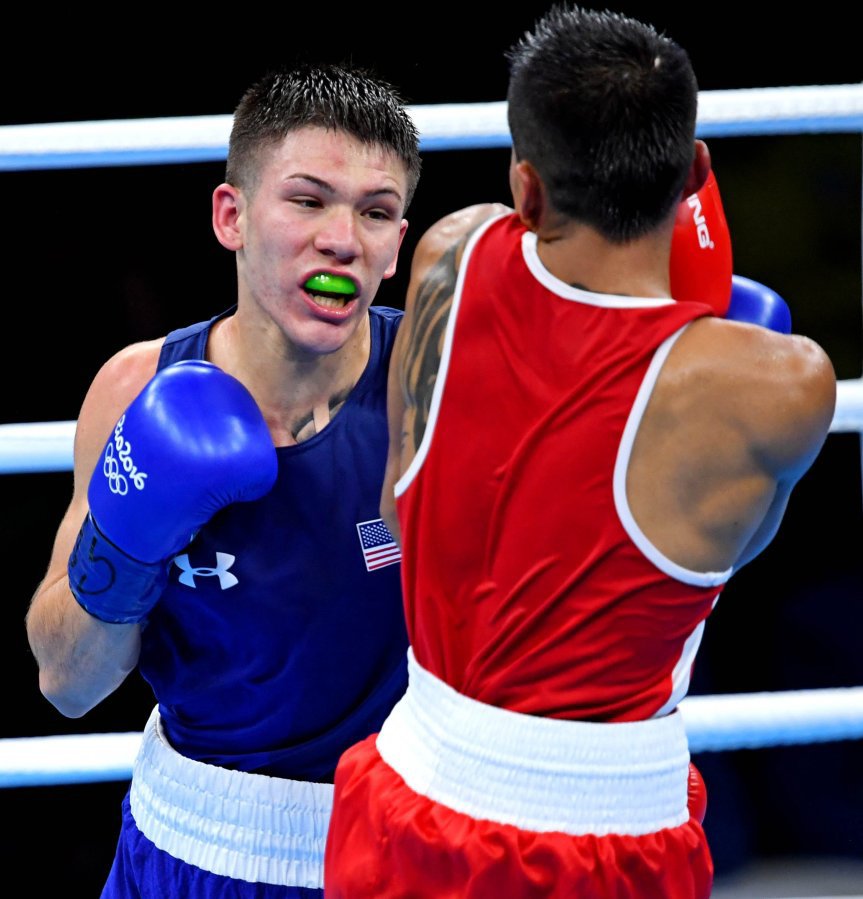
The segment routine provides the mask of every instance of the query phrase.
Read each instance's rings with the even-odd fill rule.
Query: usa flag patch
[[[364,559],[367,570],[371,571],[397,563],[401,560],[401,552],[399,547],[381,518],[356,524]]]

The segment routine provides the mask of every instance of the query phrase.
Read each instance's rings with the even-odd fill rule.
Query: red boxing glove
[[[692,762],[689,766],[688,791],[688,805],[690,817],[703,824],[706,813],[707,805],[707,790],[706,785],[700,772]]]
[[[702,188],[682,201],[679,205],[672,238],[670,261],[670,284],[672,297],[676,300],[700,302],[710,305],[720,317],[726,314],[731,296],[733,267],[730,235],[714,174],[711,170]]]

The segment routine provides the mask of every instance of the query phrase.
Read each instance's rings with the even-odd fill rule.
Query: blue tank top
[[[387,451],[386,382],[392,346],[403,312],[385,307],[370,307],[371,347],[368,365],[344,405],[321,432],[302,444],[277,448],[279,471],[274,489],[261,500],[233,504],[217,514],[170,564],[169,584],[143,631],[139,669],[155,693],[168,740],[184,756],[229,768],[303,780],[330,781],[341,752],[377,729],[406,688],[406,636],[400,586],[400,555],[380,517],[379,504]],[[161,352],[159,368],[183,359],[203,359],[211,325],[235,311],[231,309],[212,319],[168,334]]]

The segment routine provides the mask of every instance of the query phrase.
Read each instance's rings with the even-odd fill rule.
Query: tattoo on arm
[[[432,397],[442,352],[445,332],[453,300],[459,262],[467,239],[467,235],[444,253],[417,288],[414,306],[414,316],[402,370],[402,387],[406,401],[406,416],[403,442],[412,437],[414,449],[419,446],[428,421]]]

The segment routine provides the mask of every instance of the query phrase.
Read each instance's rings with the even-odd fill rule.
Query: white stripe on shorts
[[[133,769],[130,796],[132,814],[140,831],[158,847],[178,859],[210,872],[245,881],[323,889],[323,855],[332,807],[333,785],[308,783],[226,769],[185,758],[169,745],[162,730],[157,706],[150,715]]]
[[[419,665],[408,650],[409,688],[382,727],[375,743],[382,758],[416,792],[455,811],[531,831],[556,831],[574,835],[641,835],[680,825],[688,820],[689,749],[681,715],[677,712],[658,719],[628,723],[594,723],[536,717],[494,707],[460,694]]]

